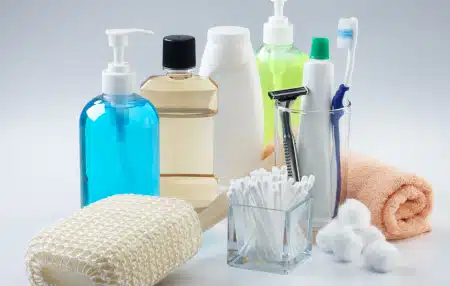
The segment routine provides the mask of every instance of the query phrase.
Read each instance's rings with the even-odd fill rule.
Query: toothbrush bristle
[[[345,38],[352,38],[353,36],[353,30],[351,29],[338,29],[337,33],[338,35],[338,37]]]
[[[354,43],[356,36],[357,30],[356,32],[357,26],[357,19],[355,18],[341,18],[339,21],[338,25],[337,34],[337,42],[338,48],[351,48]]]

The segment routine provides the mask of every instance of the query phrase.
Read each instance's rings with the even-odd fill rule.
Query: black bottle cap
[[[170,35],[163,38],[163,67],[165,68],[177,70],[178,69],[182,70],[194,68],[196,65],[195,40],[194,36],[184,35]]]

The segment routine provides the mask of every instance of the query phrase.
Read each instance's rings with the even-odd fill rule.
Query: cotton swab
[[[249,177],[237,179],[230,182],[229,191],[230,202],[236,205],[234,213],[236,224],[237,239],[242,245],[246,244],[241,249],[242,254],[246,256],[251,254],[260,259],[279,260],[284,248],[285,219],[283,212],[292,209],[296,205],[307,197],[314,183],[314,176],[304,177],[298,182],[288,177],[287,169],[284,165],[282,168],[275,167],[269,172],[263,169],[259,169],[251,172]],[[303,232],[296,230],[292,238],[296,243],[301,237],[305,238]],[[288,251],[293,251],[296,249],[291,249]]]

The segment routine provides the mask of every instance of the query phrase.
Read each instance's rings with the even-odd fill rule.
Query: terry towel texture
[[[433,194],[431,185],[424,179],[413,174],[407,173],[393,167],[387,165],[373,158],[356,153],[350,153],[347,160],[343,165],[344,167],[348,162],[348,175],[347,180],[342,181],[347,183],[346,189],[343,185],[343,196],[356,199],[362,202],[370,209],[372,216],[372,223],[382,230],[388,240],[393,240],[402,239],[422,234],[431,230],[431,227],[427,219],[432,209],[433,203]]]

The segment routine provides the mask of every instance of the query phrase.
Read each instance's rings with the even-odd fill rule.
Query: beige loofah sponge
[[[204,215],[197,215],[192,206],[185,202],[177,199],[132,195],[117,195],[97,202],[79,211],[69,218],[42,232],[30,242],[26,257],[26,264],[30,284],[34,286],[76,286],[103,285],[150,286],[155,284],[176,268],[195,255],[201,244],[202,231],[210,227],[226,216],[226,195],[219,196],[213,209],[206,210]]]

